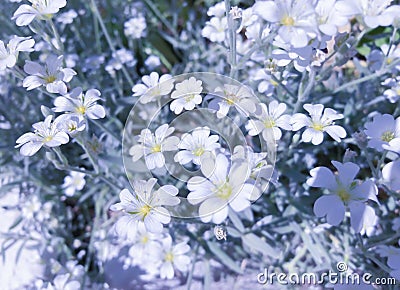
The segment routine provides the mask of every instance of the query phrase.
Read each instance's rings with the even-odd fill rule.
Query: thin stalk
[[[64,46],[61,40],[60,36],[56,27],[52,19],[50,18],[48,21],[48,22],[50,25],[52,31],[57,43],[58,48],[56,49],[62,54],[64,50]]]

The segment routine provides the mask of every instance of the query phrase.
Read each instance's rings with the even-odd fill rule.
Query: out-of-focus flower
[[[315,10],[317,17],[317,21],[319,30],[323,33],[327,35],[332,36],[336,34],[338,27],[344,26],[348,21],[347,17],[343,16],[342,14],[338,12],[335,6],[337,0],[320,0],[317,4]]]
[[[30,61],[26,61],[26,64],[24,66],[24,70],[28,75],[23,82],[23,86],[30,90],[37,88],[41,86],[45,86],[47,91],[51,93],[58,93],[63,95],[67,93],[67,88],[66,83],[70,82],[75,75],[77,75],[75,71],[69,68],[62,68],[63,56],[49,55],[46,60],[45,67],[35,62]]]
[[[116,228],[120,230],[119,234],[123,235],[128,231],[136,230],[137,222],[143,222],[147,231],[155,233],[161,233],[163,228],[163,224],[168,224],[171,219],[169,211],[162,206],[176,206],[181,202],[176,196],[179,192],[177,188],[171,185],[167,185],[160,187],[157,191],[152,190],[158,179],[152,178],[147,181],[143,180],[135,181],[133,185],[134,191],[134,195],[127,189],[122,190],[120,193],[120,202],[111,206],[110,210],[117,211],[122,211],[126,214],[117,222],[120,223]],[[131,228],[134,225],[135,229]]]
[[[208,108],[215,108],[217,111],[217,117],[222,118],[226,116],[231,108],[234,108],[243,115],[247,117],[250,113],[254,113],[256,109],[256,103],[255,98],[250,89],[244,86],[241,86],[225,84],[223,88],[218,86],[213,94],[214,95],[218,96],[211,101]]]
[[[213,17],[208,21],[206,22],[206,26],[203,28],[202,32],[202,36],[207,38],[211,41],[220,43],[225,41],[226,34],[226,30],[228,26],[226,17],[218,18],[220,17]]]
[[[387,257],[387,264],[393,271],[390,272],[390,275],[395,278],[399,280],[400,280],[400,248],[397,248],[393,246],[387,246],[381,245],[377,247],[377,253],[382,257]],[[399,246],[400,244],[400,239],[399,241]]]
[[[68,134],[60,130],[57,124],[57,119],[53,123],[52,120],[53,116],[49,115],[51,116],[46,117],[44,121],[33,124],[32,126],[35,130],[35,133],[30,132],[24,134],[16,140],[17,145],[16,148],[20,147],[20,153],[25,156],[31,156],[38,152],[43,146],[50,147],[57,147],[61,145],[69,142],[69,138]]]
[[[212,152],[216,149],[220,147],[220,144],[218,143],[219,137],[218,135],[214,135],[210,136],[210,129],[207,127],[201,127],[194,129],[192,133],[190,134],[187,133],[183,135],[181,141],[177,147],[184,150],[178,152],[174,157],[175,161],[181,164],[186,164],[192,161],[195,165],[201,165],[201,157],[207,152]]]
[[[390,78],[386,80],[381,85],[390,86],[390,89],[385,90],[383,94],[391,103],[396,103],[400,98],[400,77],[395,77],[397,78]]]
[[[369,199],[378,203],[377,196],[378,190],[375,184],[369,180],[361,183],[354,179],[359,171],[360,167],[352,162],[342,163],[333,160],[332,163],[338,171],[336,176],[331,170],[326,167],[318,167],[311,170],[309,175],[313,176],[307,180],[307,184],[312,187],[325,188],[330,192],[318,198],[314,205],[314,212],[317,217],[322,217],[326,216],[328,223],[334,226],[340,225],[344,218],[346,209],[349,209],[351,216],[351,225],[358,234],[362,229],[373,225],[375,218],[375,213],[372,207],[368,206],[366,203]]]
[[[64,182],[62,186],[66,195],[67,196],[72,197],[70,196],[74,196],[75,192],[78,191],[82,190],[86,183],[85,178],[85,173],[77,172],[72,172],[64,178]]]
[[[150,55],[145,61],[145,66],[150,70],[152,70],[160,66],[161,64],[160,58],[158,56],[154,55]]]
[[[212,222],[219,224],[223,222],[228,215],[229,208],[237,212],[243,211],[250,206],[250,197],[257,195],[259,189],[253,185],[246,182],[250,175],[250,169],[246,161],[238,159],[233,161],[231,167],[227,157],[222,154],[218,154],[216,158],[204,158],[202,161],[201,171],[205,177],[197,176],[188,180],[187,187],[190,192],[188,196],[188,201],[192,204],[201,204],[199,208],[199,213],[200,217],[203,222]]]
[[[139,136],[138,143],[130,148],[129,153],[132,157],[134,163],[144,156],[147,168],[150,170],[157,168],[162,168],[165,163],[165,158],[162,152],[169,151],[173,151],[178,149],[179,138],[175,136],[169,136],[174,132],[174,128],[165,124],[156,129],[154,134],[148,129],[143,129]]]
[[[203,89],[201,80],[197,80],[193,77],[190,78],[180,83],[176,84],[175,89],[172,93],[171,97],[173,100],[170,105],[171,110],[175,112],[175,114],[179,114],[184,110],[182,109],[189,110],[193,110],[196,106],[202,102],[202,96],[200,95]]]
[[[0,40],[0,70],[5,70],[7,67],[10,68],[14,67],[17,61],[19,52],[31,52],[34,50],[33,47],[35,45],[35,41],[29,37],[20,37],[14,36],[9,42],[6,47],[4,42]]]
[[[388,147],[385,146],[390,146],[397,141],[400,137],[400,117],[395,120],[393,116],[388,114],[376,114],[371,122],[366,122],[365,127],[364,133],[369,137],[368,147],[373,148],[379,151],[382,151]]]
[[[246,126],[246,129],[249,130],[249,135],[255,136],[261,133],[265,141],[270,141],[270,134],[273,134],[273,138],[276,140],[280,140],[282,133],[280,128],[286,130],[291,130],[292,126],[290,125],[291,119],[290,115],[283,114],[286,109],[286,104],[282,103],[278,103],[277,101],[273,101],[267,106],[263,103],[259,105],[260,107],[258,111],[254,114],[258,120],[250,120]]]
[[[161,76],[160,78],[157,72],[153,72],[149,75],[146,75],[142,77],[143,84],[137,84],[132,88],[133,96],[137,96],[140,97],[140,102],[144,104],[150,102],[155,101],[161,97],[170,94],[174,86],[174,81],[171,76],[172,75],[166,74]]]
[[[345,138],[347,134],[344,128],[335,124],[334,121],[343,118],[343,115],[338,113],[334,110],[330,108],[326,108],[321,104],[314,105],[310,104],[306,104],[302,107],[310,114],[310,117],[300,113],[298,113],[292,116],[292,126],[294,131],[297,131],[304,127],[307,127],[305,131],[303,132],[302,137],[302,142],[309,142],[311,141],[313,145],[318,145],[322,143],[324,138],[324,132],[328,133],[335,141],[340,142],[341,138]]]
[[[161,250],[159,254],[159,260],[162,261],[160,267],[160,277],[163,279],[173,279],[175,272],[174,270],[175,268],[182,272],[186,272],[190,263],[190,259],[187,255],[190,250],[189,246],[186,242],[182,242],[175,245],[172,244],[172,239],[169,235],[164,239],[162,241],[162,245]]]
[[[27,0],[32,3],[32,7],[26,4],[21,5],[15,12],[12,19],[15,19],[17,26],[25,26],[30,24],[35,18],[42,19],[49,19],[62,8],[66,6],[67,2],[66,0],[50,0],[52,1],[44,0]]]
[[[396,16],[396,5],[392,6],[389,9],[388,7],[393,0],[357,0],[351,1],[341,0],[336,3],[336,8],[339,12],[341,14],[348,17],[357,16],[361,18],[363,24],[371,28],[375,28],[379,26],[388,26],[392,24]]]
[[[146,36],[146,26],[147,28],[146,22],[146,18],[141,15],[138,16],[130,19],[124,23],[124,32],[127,37],[130,37],[134,39],[139,39]]]
[[[69,93],[61,97],[57,97],[54,101],[55,107],[52,109],[56,112],[64,112],[81,116],[86,117],[90,119],[97,119],[104,118],[106,114],[104,107],[96,103],[99,100],[101,100],[100,96],[101,94],[99,90],[93,89],[88,90],[84,95],[82,88],[79,87],[74,89]]]
[[[308,44],[309,40],[314,38],[318,35],[317,26],[318,28],[315,12],[312,1],[308,0],[291,1],[283,0],[279,0],[275,1],[258,1],[254,4],[253,9],[254,13],[258,15],[267,21],[277,24],[279,28],[278,32],[280,37],[287,43],[292,45],[297,48],[304,47]]]
[[[76,11],[72,9],[64,13],[62,13],[58,16],[56,20],[61,23],[65,24],[65,25],[73,23],[73,21],[78,15]]]
[[[382,170],[382,177],[384,181],[388,186],[392,190],[396,191],[400,190],[400,160],[399,160],[388,163],[384,166]]]
[[[81,288],[81,284],[78,281],[70,279],[70,274],[68,273],[66,274],[60,274],[55,277],[52,283],[47,286],[47,288],[43,288],[43,289],[48,290],[77,290]]]

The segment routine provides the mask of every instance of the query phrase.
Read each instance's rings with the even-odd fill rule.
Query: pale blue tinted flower
[[[365,128],[364,132],[369,138],[368,146],[375,149],[379,151],[383,151],[385,149],[384,146],[390,146],[397,142],[396,140],[400,138],[400,117],[395,120],[393,116],[388,114],[380,115],[382,114],[376,114],[374,117],[372,122],[368,122],[365,124]]]

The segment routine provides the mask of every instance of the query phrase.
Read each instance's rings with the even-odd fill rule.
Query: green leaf
[[[217,243],[208,240],[207,245],[209,249],[216,257],[219,261],[233,271],[239,274],[243,274],[241,269],[235,262],[235,261],[224,252]]]
[[[262,239],[256,235],[252,233],[249,233],[242,237],[242,240],[243,244],[250,248],[252,250],[269,256],[273,258],[277,258],[279,257],[279,253],[277,250],[273,248]]]

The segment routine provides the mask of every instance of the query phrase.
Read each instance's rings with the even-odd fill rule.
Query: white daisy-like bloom
[[[128,37],[130,37],[134,39],[139,39],[146,36],[146,30],[147,26],[145,17],[141,15],[138,16],[130,19],[124,23],[124,34]]]
[[[193,110],[196,106],[202,102],[202,96],[200,95],[203,89],[201,80],[197,80],[193,77],[190,78],[180,83],[176,84],[175,89],[170,97],[175,100],[173,100],[170,105],[170,109],[176,113],[174,114],[179,114],[184,110],[182,109],[189,110]]]
[[[18,58],[19,52],[30,52],[34,51],[33,46],[35,45],[35,41],[29,37],[19,37],[15,36],[10,39],[9,43],[5,46],[4,42],[0,40],[0,70],[5,70],[6,68],[10,68],[14,67],[16,63]]]
[[[124,216],[117,222],[116,229],[117,233],[122,236],[130,236],[126,233],[136,231],[138,222],[143,222],[147,231],[154,233],[161,233],[163,229],[163,224],[167,224],[172,220],[169,211],[163,206],[175,206],[180,203],[180,199],[176,196],[179,192],[177,188],[171,185],[166,185],[153,192],[153,188],[158,179],[152,178],[147,181],[143,180],[135,181],[133,184],[134,193],[133,194],[127,189],[122,190],[120,193],[120,202],[112,205],[110,209],[114,211],[124,211]]]
[[[60,9],[66,6],[67,2],[66,0],[28,0],[31,4],[31,6],[26,4],[21,5],[15,12],[12,19],[16,21],[17,26],[26,26],[30,24],[35,18],[42,19],[50,19],[54,14],[58,13]]]
[[[278,0],[274,1],[258,1],[253,5],[253,12],[261,17],[266,21],[277,24],[279,28],[278,31],[280,37],[287,43],[293,45],[294,48],[304,47],[308,45],[309,40],[315,38],[318,34],[317,27],[317,22],[314,5],[311,0]]]
[[[270,140],[269,135],[273,134],[275,140],[280,140],[282,133],[280,129],[288,130],[292,130],[291,122],[291,118],[288,114],[283,114],[286,110],[286,104],[278,102],[274,100],[267,107],[264,103],[259,104],[260,108],[255,113],[256,120],[253,119],[248,122],[245,129],[249,130],[249,135],[254,136],[258,135],[262,133],[262,135],[265,141]]]
[[[131,155],[134,162],[138,161],[140,158],[144,157],[145,159],[146,165],[149,170],[152,170],[156,168],[162,168],[165,164],[165,158],[162,152],[170,151],[174,151],[178,149],[179,138],[175,136],[170,136],[174,131],[176,129],[165,124],[156,129],[154,134],[148,129],[143,129],[140,134],[138,139],[138,143],[130,148],[129,153]]]
[[[189,256],[187,255],[190,250],[190,246],[186,242],[182,242],[175,245],[172,244],[172,239],[169,234],[165,239],[162,240],[162,246],[158,256],[160,261],[162,261],[160,267],[160,277],[163,279],[172,279],[175,274],[175,268],[181,272],[186,272],[191,261]]]
[[[78,191],[82,190],[86,183],[85,178],[85,173],[77,172],[72,172],[64,178],[64,182],[62,186],[64,190],[65,195],[70,197],[74,195],[76,191]]]
[[[215,4],[215,5],[210,7],[207,12],[207,15],[211,17],[211,16],[215,16],[220,18],[224,16],[226,11],[226,9],[224,1],[222,1]]]
[[[398,5],[389,6],[392,0],[355,0],[351,1],[343,0],[336,2],[336,8],[339,12],[341,14],[348,17],[357,16],[361,18],[363,23],[368,27],[373,28],[380,26],[390,26],[398,15],[399,9]]]
[[[53,111],[58,112],[63,112],[77,115],[91,119],[97,119],[104,118],[106,114],[103,106],[97,104],[97,101],[102,99],[100,98],[101,94],[99,90],[93,89],[88,90],[84,95],[82,88],[79,87],[74,89],[69,93],[61,97],[57,97],[54,101],[54,106]]]
[[[335,9],[336,0],[319,0],[316,6],[315,11],[317,15],[318,29],[323,33],[327,35],[332,36],[336,34],[339,27],[345,26],[348,21],[347,17],[343,16],[342,14],[338,12],[336,8]]]
[[[400,175],[400,160],[396,160],[385,165],[382,170],[382,177],[384,181],[389,187],[391,189],[395,191],[396,191],[400,190],[400,179],[398,178]]]
[[[53,123],[52,120],[53,116],[51,115],[46,117],[44,121],[33,124],[32,126],[35,130],[34,133],[30,132],[24,134],[16,140],[16,148],[20,148],[20,153],[25,156],[31,156],[38,152],[43,146],[50,147],[57,147],[61,145],[69,142],[69,138],[68,134],[60,130],[57,124],[57,118]]]
[[[228,28],[227,19],[226,17],[213,17],[208,21],[207,20],[206,25],[202,30],[202,36],[209,39],[212,42],[216,42],[220,43],[225,41],[226,35],[226,29]]]
[[[216,158],[203,158],[202,161],[201,171],[205,177],[197,176],[188,180],[187,187],[190,192],[187,197],[190,204],[197,204],[201,203],[199,209],[199,214],[202,221],[206,223],[211,222],[218,224],[222,223],[228,215],[229,209],[239,212],[244,210],[250,206],[250,197],[258,195],[259,189],[253,185],[246,182],[250,175],[251,171],[247,162],[240,159],[233,160],[231,165],[226,155],[218,154]]]
[[[381,83],[383,84],[382,85],[390,86],[390,89],[385,90],[383,94],[391,103],[396,103],[400,98],[400,77],[395,77],[397,78],[390,78]]]
[[[297,131],[306,126],[306,130],[302,133],[302,142],[312,142],[312,144],[317,145],[322,144],[324,137],[324,132],[331,136],[335,141],[340,142],[341,138],[345,138],[347,134],[344,128],[338,125],[335,125],[334,121],[339,119],[343,119],[343,115],[338,113],[334,110],[330,108],[326,108],[321,104],[314,105],[310,104],[306,104],[302,107],[311,115],[309,117],[301,113],[298,113],[292,116],[292,126],[294,131]]]
[[[247,117],[250,113],[254,113],[256,109],[256,101],[250,89],[244,86],[241,86],[225,84],[223,88],[219,87],[216,87],[214,95],[219,96],[213,99],[209,104],[209,108],[215,108],[217,111],[217,117],[222,118],[226,116],[231,108],[234,108],[243,115]]]
[[[140,97],[140,102],[144,104],[155,101],[159,98],[170,94],[174,86],[174,81],[171,75],[165,74],[160,77],[157,72],[153,72],[149,75],[146,75],[142,77],[143,84],[137,84],[132,88],[133,94],[134,92],[133,96],[137,96]]]
[[[399,145],[395,145],[400,141],[400,116],[396,120],[392,115],[386,114],[376,114],[371,122],[366,122],[365,127],[364,133],[369,137],[368,147],[373,148],[379,151],[390,150],[397,147]]]
[[[85,120],[82,115],[68,114],[63,114],[58,117],[57,116],[58,124],[59,128],[63,131],[67,133],[72,137],[76,136],[79,132],[81,132],[86,129],[86,124]]]
[[[63,56],[49,55],[46,59],[45,65],[43,66],[35,62],[30,61],[26,61],[24,66],[24,70],[28,75],[23,82],[23,87],[26,87],[28,91],[37,88],[41,86],[45,86],[46,90],[51,93],[58,93],[63,95],[67,93],[67,87],[66,83],[70,82],[75,75],[77,75],[75,71],[69,68],[62,68]]]
[[[183,135],[179,144],[178,148],[183,150],[177,153],[173,159],[181,164],[186,164],[192,162],[197,165],[201,165],[201,158],[205,153],[209,152],[213,152],[218,148],[220,148],[219,139],[218,135],[210,135],[210,128],[206,127],[198,127],[190,134],[187,133]]]

